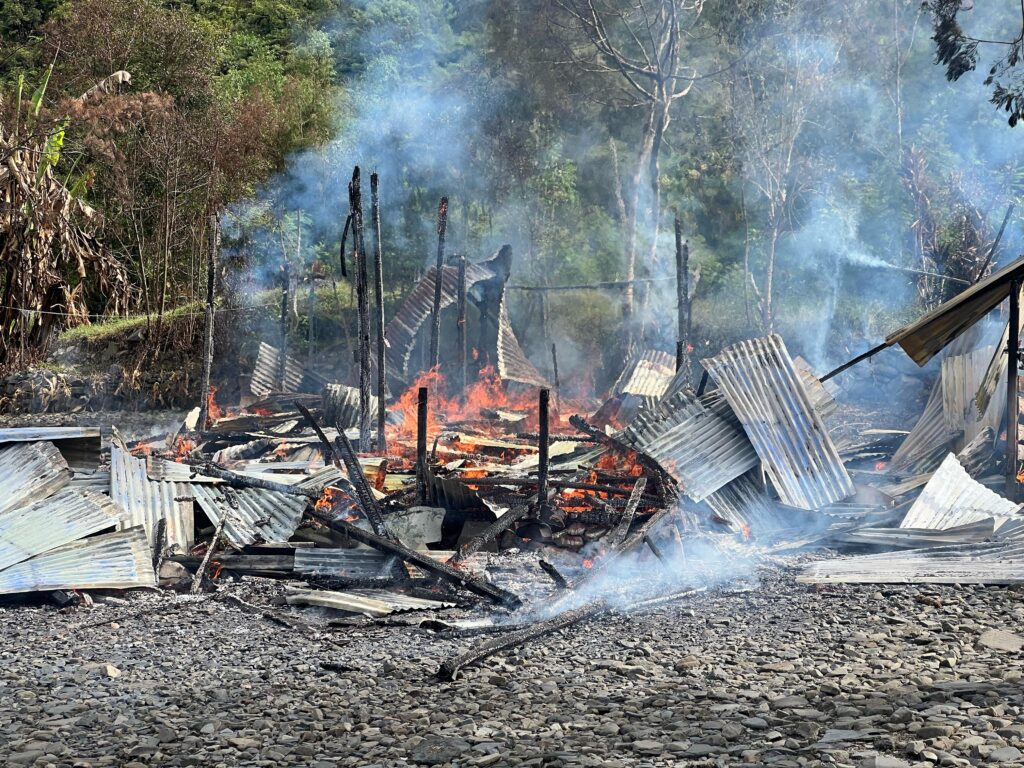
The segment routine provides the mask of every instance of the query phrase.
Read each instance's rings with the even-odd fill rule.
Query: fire
[[[215,422],[223,417],[223,412],[217,404],[215,398],[217,391],[217,387],[211,385],[207,395],[207,412],[209,422]]]
[[[639,462],[638,454],[634,451],[630,451],[624,455],[609,451],[595,462],[595,468],[601,470],[618,474],[626,474],[632,477],[640,477],[643,473],[643,467]],[[597,483],[597,476],[594,472],[594,479],[587,482]]]
[[[273,452],[275,456],[281,459],[285,459],[287,456],[287,444],[285,440],[281,440],[278,445]]]
[[[749,540],[751,536],[751,530],[748,524],[744,523],[741,523],[741,530],[744,540]]]
[[[137,457],[149,457],[152,453],[152,449],[151,445],[147,443],[143,443],[135,446],[130,450],[131,454]]]
[[[319,512],[324,513],[328,513],[333,509],[338,493],[337,489],[330,487],[326,487],[321,496],[314,504],[314,509]]]
[[[173,449],[174,458],[178,459],[182,459],[186,457],[196,448],[196,444],[190,439],[178,436],[175,441]]]
[[[875,467],[875,471],[882,471],[886,469],[888,462],[883,460],[876,462]]]
[[[388,472],[388,464],[386,460],[382,460],[377,467],[374,474],[373,483],[374,488],[378,491],[384,491]]]
[[[592,569],[594,565],[594,561],[589,558],[585,558],[581,563],[583,568],[588,569]]]

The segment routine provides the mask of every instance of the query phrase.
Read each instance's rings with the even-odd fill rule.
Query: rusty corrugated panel
[[[409,359],[415,343],[417,333],[430,316],[433,308],[435,274],[437,266],[432,266],[408,295],[397,313],[386,326],[385,335],[389,349],[386,366],[400,379],[408,378]],[[458,282],[458,267],[445,265],[442,269],[442,288],[441,309],[457,302]],[[480,264],[466,263],[467,290],[477,283],[497,277],[494,271]]]
[[[620,436],[622,440],[654,459],[679,482],[688,496],[698,502],[757,465],[759,460],[750,441],[734,421],[727,402],[718,394],[700,400],[690,391],[682,391],[638,416]]]
[[[73,474],[62,454],[52,443],[46,442],[16,443],[0,450],[0,512],[16,508],[51,495],[71,481]]]
[[[158,520],[166,520],[166,540],[168,546],[176,546],[185,551],[193,544],[194,532],[193,506],[190,499],[192,488],[190,484],[151,481],[147,476],[146,460],[132,456],[122,441],[115,436],[111,446],[111,472],[110,497],[126,512],[126,519],[122,524],[123,529],[139,525],[143,526],[150,541],[151,546],[155,546],[155,538]]]
[[[360,395],[358,388],[340,384],[327,384],[323,391],[323,403],[324,423],[331,426],[339,425],[344,429],[359,427]],[[376,416],[378,405],[377,396],[370,395],[368,409],[371,415],[371,422],[376,423]]]
[[[741,342],[725,349],[716,356],[701,362],[716,381],[741,423],[783,503],[802,509],[817,509],[850,496],[854,491],[853,484],[826,429],[811,400],[781,338],[773,334],[765,338]]]
[[[123,513],[109,497],[92,491],[79,491],[66,486],[51,497],[26,506],[0,513],[0,570],[32,557],[101,531],[114,528],[118,524]]]
[[[896,331],[885,338],[888,344],[899,344],[918,365],[922,366],[955,338],[974,325],[1009,296],[1013,282],[1024,277],[1024,257],[1020,257],[1002,269],[969,287],[957,296],[932,310],[912,324]]]
[[[137,526],[129,529],[76,541],[20,562],[0,572],[0,590],[1,594],[62,589],[121,589],[157,585],[152,565],[152,553],[143,529]]]
[[[250,382],[250,391],[255,397],[262,398],[280,390],[280,352],[276,347],[261,341],[258,350],[257,358]],[[318,374],[306,368],[288,354],[286,358],[284,392],[319,392],[327,382]]]
[[[192,490],[193,497],[215,526],[225,519],[224,535],[231,544],[237,548],[250,544],[288,541],[296,530],[306,506],[305,497],[252,488],[231,488],[225,485],[193,485]]]
[[[549,387],[547,380],[542,376],[523,351],[514,333],[508,313],[507,300],[507,291],[503,291],[500,299],[497,348],[497,371],[502,380],[513,381],[531,386],[544,387]]]
[[[674,356],[660,350],[648,349],[631,355],[624,368],[611,390],[612,394],[630,394],[643,397],[659,398],[664,394],[676,377]]]
[[[417,598],[391,591],[362,589],[343,592],[292,588],[286,592],[286,600],[289,605],[301,605],[322,607],[360,614],[373,618],[389,615],[394,613],[424,610],[437,610],[456,606],[456,603]]]

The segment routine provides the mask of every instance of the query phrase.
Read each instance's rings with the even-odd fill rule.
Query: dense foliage
[[[55,173],[100,215],[92,233],[128,271],[132,311],[147,313],[160,350],[160,316],[202,297],[207,216],[222,209],[231,286],[255,296],[274,286],[286,253],[292,278],[340,281],[337,255],[344,215],[345,180],[356,162],[381,173],[387,286],[392,299],[410,286],[430,260],[437,198],[451,196],[450,251],[480,258],[509,241],[517,254],[512,283],[560,285],[638,278],[637,291],[513,292],[513,316],[538,361],[554,336],[569,368],[608,350],[626,313],[633,340],[672,349],[675,341],[672,218],[678,215],[688,239],[697,283],[694,321],[698,353],[740,336],[776,328],[817,365],[859,350],[905,319],[951,294],[997,262],[1020,242],[1016,218],[1011,219],[998,254],[988,256],[1007,205],[1019,193],[1012,134],[969,73],[975,61],[931,30],[966,13],[923,8],[917,0],[758,0],[713,4],[681,0],[246,0],[73,0],[33,3],[5,0],[0,28],[4,126],[10,123],[18,77],[37,84],[54,64],[42,118],[65,132]],[[119,70],[132,76],[102,100],[75,102],[84,91]],[[1012,25],[1014,8],[973,10],[979,29]],[[110,310],[102,291],[85,292],[94,314]],[[934,61],[939,59],[965,77],[949,84]],[[339,310],[345,299],[335,288],[330,309]]]

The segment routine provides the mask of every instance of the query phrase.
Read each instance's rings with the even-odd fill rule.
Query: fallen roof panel
[[[365,590],[333,591],[313,590],[293,588],[286,593],[286,600],[289,605],[310,605],[361,614],[373,618],[385,616],[395,613],[422,610],[436,610],[455,606],[456,603],[411,597],[400,593],[383,590]]]
[[[249,389],[255,397],[263,398],[273,392],[281,391],[280,370],[281,354],[278,348],[261,341],[259,345],[256,362],[252,374]],[[320,392],[327,382],[323,377],[302,365],[290,355],[286,355],[284,385],[284,392]]]
[[[497,346],[497,369],[499,377],[503,380],[514,381],[531,386],[548,387],[548,383],[525,354],[513,330],[508,312],[507,291],[503,289],[500,299]]]
[[[16,443],[0,450],[0,513],[48,497],[72,481],[73,473],[59,450],[50,442]]]
[[[379,577],[392,558],[374,550],[365,549],[325,548],[302,548],[295,550],[294,569],[299,574],[342,577],[354,579],[367,579]]]
[[[125,530],[73,542],[19,563],[0,572],[0,594],[62,589],[121,589],[157,585],[152,563],[152,555],[143,527],[137,526]]]
[[[825,427],[810,400],[801,376],[797,371],[781,338],[772,334],[765,338],[741,342],[723,350],[717,356],[703,360],[702,364],[719,385],[743,426],[783,503],[802,509],[817,509],[850,496],[854,491],[853,484]]]
[[[123,513],[109,497],[92,491],[79,491],[66,487],[53,496],[27,506],[0,513],[0,570],[32,557],[101,531],[113,528],[118,524]]]
[[[166,540],[168,546],[176,546],[185,551],[192,545],[194,534],[194,522],[191,498],[192,486],[188,484],[151,481],[147,476],[146,460],[132,456],[122,441],[116,435],[111,446],[111,466],[110,497],[127,513],[121,527],[128,528],[139,525],[143,526],[152,546],[156,544],[155,540],[157,525],[160,520],[166,520]]]
[[[225,520],[224,535],[231,544],[238,548],[248,544],[288,541],[295,532],[306,506],[305,497],[252,488],[231,488],[226,485],[210,485],[196,484],[191,487],[192,496],[215,525]]]
[[[631,356],[611,390],[613,394],[630,394],[638,396],[660,398],[673,382],[676,377],[674,356],[660,350],[648,349]]]

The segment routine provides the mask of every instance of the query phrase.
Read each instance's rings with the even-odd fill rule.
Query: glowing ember
[[[592,569],[594,565],[594,560],[587,558],[582,561],[582,567],[586,569]]]
[[[875,465],[875,471],[883,471],[887,467],[888,461],[878,461]]]
[[[223,412],[217,404],[215,399],[217,388],[211,385],[207,397],[207,405],[208,421],[212,423],[222,418]]]
[[[173,449],[174,458],[179,459],[185,458],[196,448],[196,444],[192,440],[179,436],[177,436]]]
[[[319,512],[324,513],[330,512],[333,508],[335,503],[336,497],[339,493],[336,488],[326,487],[321,496],[314,504],[314,509]]]

